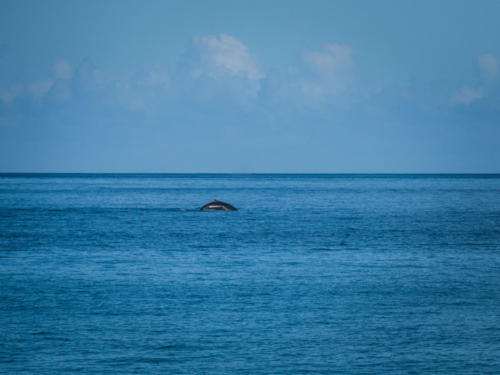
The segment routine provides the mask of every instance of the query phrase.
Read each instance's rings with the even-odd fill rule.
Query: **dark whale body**
[[[238,211],[235,207],[230,204],[221,201],[215,200],[214,201],[206,204],[199,209],[202,211],[222,210],[225,211]]]

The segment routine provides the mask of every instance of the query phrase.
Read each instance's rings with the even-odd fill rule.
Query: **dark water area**
[[[500,368],[500,175],[5,175],[0,175],[0,373],[24,374],[109,373],[218,374],[499,374]],[[202,212],[197,209],[215,198],[239,207],[237,212]]]

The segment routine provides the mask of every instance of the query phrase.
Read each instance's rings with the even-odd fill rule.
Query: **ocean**
[[[184,374],[500,374],[500,175],[344,175],[212,174],[0,174],[0,373],[23,374],[130,374],[135,373]],[[215,198],[230,203],[240,210],[232,212],[201,212],[198,208]]]

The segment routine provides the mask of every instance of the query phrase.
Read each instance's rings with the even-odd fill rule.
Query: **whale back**
[[[213,200],[215,201],[206,204],[200,208],[200,210],[205,211],[238,211],[235,207],[228,203],[216,200]]]

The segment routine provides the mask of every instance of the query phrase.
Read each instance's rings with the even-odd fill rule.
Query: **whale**
[[[237,211],[237,208],[228,203],[216,200],[206,204],[199,209],[202,211]]]

